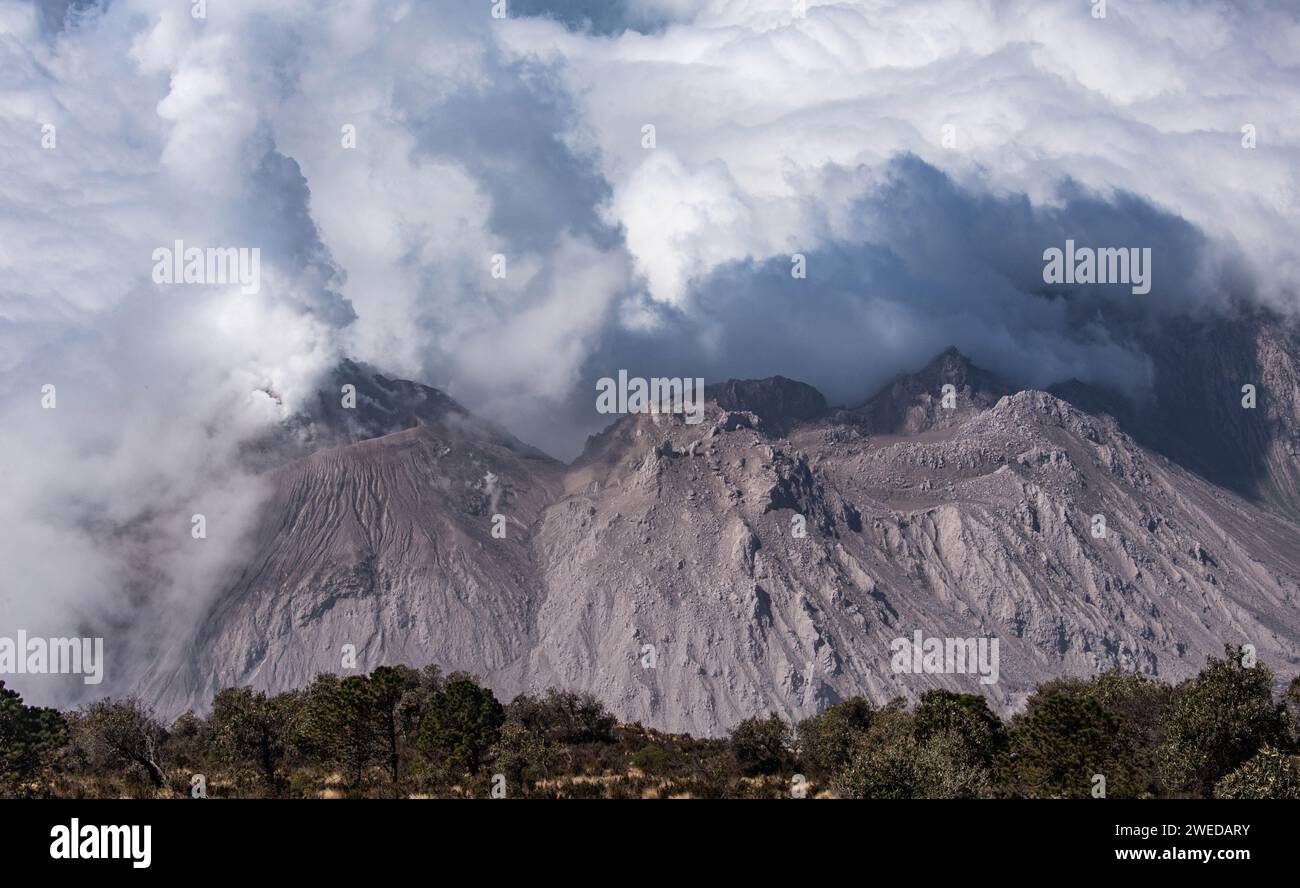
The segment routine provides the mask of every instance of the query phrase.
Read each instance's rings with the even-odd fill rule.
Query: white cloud
[[[1264,3],[1110,3],[1107,19],[1093,19],[1089,3],[972,3],[949,0],[810,3],[807,19],[792,19],[786,0],[710,3],[690,22],[650,36],[630,32],[614,39],[566,32],[530,21],[507,33],[507,42],[520,54],[563,59],[566,81],[583,102],[584,122],[595,135],[629,245],[658,299],[680,301],[683,277],[744,255],[771,256],[808,232],[807,204],[835,207],[845,195],[809,192],[807,172],[830,164],[877,167],[904,150],[979,188],[1024,192],[1037,201],[1052,202],[1063,177],[1100,191],[1129,190],[1247,251],[1267,295],[1278,300],[1295,291],[1300,144],[1300,83],[1288,61],[1300,24],[1286,8]],[[678,188],[689,191],[702,180],[735,182],[737,190],[697,194],[700,224],[681,217],[665,225],[657,210],[668,197],[659,187],[667,162],[639,146],[642,124],[656,124],[661,149],[672,154]],[[784,205],[756,227],[739,207],[773,199]],[[1253,152],[1242,149],[1240,127],[1254,122],[1262,146]],[[941,132],[947,123],[956,126],[956,150],[944,149]]]

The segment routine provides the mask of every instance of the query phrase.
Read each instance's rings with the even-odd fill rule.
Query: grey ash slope
[[[623,446],[570,476],[570,498],[548,510],[538,535],[547,587],[530,672],[548,682],[587,689],[615,703],[620,714],[691,731],[715,732],[767,709],[798,717],[858,692],[880,701],[938,686],[984,693],[1007,709],[1042,680],[1122,665],[1174,680],[1192,674],[1227,642],[1250,642],[1277,666],[1295,667],[1300,637],[1300,529],[1139,448],[1108,418],[1094,418],[1045,393],[1023,391],[947,425],[928,399],[886,411],[874,403],[860,414],[798,424],[789,435],[769,434],[756,412],[710,408],[705,426],[690,427],[674,417],[625,418],[614,432]],[[992,635],[1001,639],[1001,682],[985,689],[972,677],[894,675],[889,664],[889,641],[920,629],[929,637]],[[868,433],[880,416],[917,430],[910,435]],[[643,644],[656,645],[659,667],[641,671],[636,659]],[[1108,515],[1108,539],[1092,539],[1088,521],[1093,514]],[[988,394],[953,373],[966,404]],[[792,538],[790,517],[808,515],[809,537]]]
[[[391,380],[349,362],[340,368],[335,382],[357,385],[357,409],[342,410],[337,396],[322,397],[317,413],[296,426],[292,440],[276,451],[283,463],[267,472],[272,492],[255,533],[255,553],[200,627],[179,667],[162,667],[150,679],[150,692],[167,712],[199,707],[221,687],[246,684],[278,690],[302,686],[320,672],[339,672],[343,644],[354,644],[361,664],[433,662],[493,675],[519,661],[529,649],[537,574],[526,532],[562,488],[563,465],[474,417],[448,397],[428,387]],[[491,515],[509,515],[509,531],[505,540],[491,539]],[[312,444],[325,448],[295,459]]]
[[[773,710],[796,719],[858,692],[881,701],[938,686],[983,693],[1006,710],[1043,680],[1121,665],[1175,681],[1196,671],[1226,643],[1254,643],[1261,657],[1285,672],[1300,664],[1300,529],[1280,511],[1213,484],[1133,441],[1110,416],[1089,414],[1044,391],[1018,392],[949,351],[918,374],[902,378],[857,410],[831,410],[814,388],[779,378],[715,386],[701,426],[665,414],[624,417],[589,442],[585,455],[569,467],[545,458],[417,386],[406,394],[442,406],[383,436],[335,446],[275,469],[257,556],[220,601],[180,670],[160,675],[153,694],[169,712],[200,704],[216,686],[247,683],[276,690],[302,685],[320,671],[337,671],[341,644],[356,644],[362,666],[434,662],[484,675],[501,696],[553,686],[595,692],[621,717],[672,730],[716,735],[746,717]],[[889,640],[918,630],[933,637],[992,635],[1001,640],[1001,681],[984,687],[975,676],[894,675]],[[494,511],[511,519],[506,541],[489,536]],[[1094,513],[1107,516],[1108,537],[1094,540],[1088,523]],[[957,410],[938,405],[946,382],[958,389]],[[808,537],[792,537],[791,517],[807,516]],[[641,668],[644,645],[656,648],[656,669]]]

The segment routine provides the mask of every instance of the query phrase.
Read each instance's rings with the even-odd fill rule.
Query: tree
[[[844,768],[851,759],[856,748],[865,738],[875,711],[869,701],[859,696],[831,706],[824,712],[800,722],[797,729],[800,764],[812,774],[824,778]]]
[[[935,688],[923,694],[916,710],[914,728],[919,742],[923,744],[935,737],[950,734],[967,747],[978,763],[986,769],[991,768],[996,760],[1005,750],[1008,742],[1006,728],[1000,719],[990,710],[984,697],[977,694],[961,694]]]
[[[360,785],[369,767],[379,762],[382,749],[379,741],[374,713],[374,701],[367,676],[350,676],[341,680],[336,675],[324,674],[317,677],[304,695],[295,733],[295,745],[306,755],[328,765],[340,767],[348,784],[355,787]]]
[[[1295,758],[1273,747],[1265,747],[1255,756],[1219,781],[1216,785],[1214,794],[1217,799],[1300,799],[1300,765]]]
[[[491,692],[469,677],[456,677],[446,683],[432,699],[421,723],[418,744],[421,751],[431,757],[442,756],[453,766],[468,770],[470,774],[477,775],[487,752],[497,740],[505,719],[504,709]]]
[[[375,716],[375,700],[372,687],[365,675],[345,677],[338,685],[335,700],[339,715],[339,723],[342,729],[339,738],[340,761],[351,771],[353,785],[360,783],[365,770],[370,766],[380,762],[382,747],[378,731],[378,721]]]
[[[552,745],[521,723],[507,718],[500,731],[498,739],[493,749],[494,767],[507,777],[507,786],[517,787],[521,794],[528,795],[536,781],[546,776],[556,759],[556,751]]]
[[[1095,775],[1104,776],[1106,795],[1116,798],[1151,796],[1161,791],[1155,757],[1163,737],[1165,709],[1172,689],[1135,673],[1112,670],[1090,680],[1064,679],[1043,683],[1031,697],[1024,712],[1013,721],[1008,755],[1004,760],[1006,783],[1015,795],[1082,798],[1092,795]]]
[[[1289,748],[1293,752],[1300,753],[1300,676],[1293,678],[1283,696],[1283,706],[1286,712],[1287,720]]]
[[[78,744],[86,753],[93,767],[138,769],[157,790],[165,787],[166,779],[160,751],[166,738],[166,731],[146,705],[134,697],[118,701],[108,698],[86,707],[75,721],[74,732]]]
[[[376,737],[382,749],[382,756],[392,784],[396,786],[399,782],[402,754],[416,735],[421,718],[435,690],[438,679],[437,668],[423,674],[404,666],[392,667],[379,667],[372,672],[369,678],[370,689],[373,700],[373,716],[376,721]]]
[[[918,751],[911,725],[911,716],[898,708],[889,708],[876,715],[866,737],[856,749],[847,765],[836,771],[833,780],[834,793],[843,799],[908,799],[918,797],[921,789],[914,769]]]
[[[187,711],[177,718],[168,730],[163,749],[163,758],[175,766],[195,771],[202,769],[213,747],[212,729],[209,720],[198,716],[193,711]]]
[[[1170,704],[1165,738],[1159,753],[1160,767],[1174,785],[1204,796],[1211,795],[1218,781],[1253,757],[1265,746],[1281,747],[1287,742],[1287,719],[1284,707],[1273,701],[1274,674],[1263,665],[1244,666],[1244,650],[1227,645],[1225,660],[1211,658],[1206,668],[1195,678],[1182,683],[1175,690]]]
[[[564,744],[605,743],[612,741],[616,720],[596,697],[590,693],[580,694],[560,691],[552,688],[541,698],[522,695],[515,698],[507,708],[507,719],[518,723],[546,742]]]
[[[670,764],[670,758],[666,749],[660,745],[650,743],[642,747],[628,758],[629,764],[647,774],[662,774],[666,772]]]
[[[214,699],[210,721],[215,749],[222,758],[231,762],[252,762],[256,767],[267,789],[274,794],[279,790],[281,783],[276,770],[288,751],[300,702],[298,694],[283,694],[270,698],[264,693],[247,688],[231,688],[220,691]]]
[[[919,736],[916,718],[897,705],[892,705],[876,714],[864,740],[857,746],[850,762],[835,774],[832,784],[839,797],[861,799],[974,798],[990,793],[989,771],[980,761],[978,753],[965,743],[954,730],[932,728],[924,740]]]
[[[294,743],[304,755],[342,768],[350,784],[357,786],[371,766],[382,766],[394,787],[400,782],[402,758],[417,736],[420,724],[441,683],[440,671],[434,665],[419,671],[404,666],[388,667],[377,667],[369,676],[350,676],[341,680],[333,675],[320,675],[303,695]]]
[[[593,694],[580,694],[550,689],[543,696],[519,695],[505,708],[505,721],[492,753],[495,768],[506,776],[510,784],[526,795],[531,791],[532,785],[566,757],[573,766],[574,746],[613,743],[616,720]]]
[[[64,744],[68,733],[66,721],[57,710],[24,705],[21,696],[0,681],[0,792],[9,793],[15,792],[21,782],[35,778],[46,766],[52,753]]]
[[[418,671],[401,666],[395,667],[402,672],[406,682],[406,688],[398,705],[398,716],[404,724],[411,726],[410,733],[414,736],[418,731],[418,727],[433,698],[443,685],[443,679],[439,667],[435,665],[429,665]]]
[[[1014,792],[1032,797],[1065,798],[1085,798],[1091,796],[1094,774],[1109,775],[1114,769],[1119,722],[1099,701],[1087,693],[1086,684],[1071,679],[1044,684],[1030,697],[1025,711],[1015,719],[1010,736],[1010,781]]]
[[[1158,751],[1164,739],[1168,704],[1174,691],[1170,686],[1136,673],[1112,670],[1095,677],[1089,684],[1088,691],[1118,723],[1111,750],[1107,792],[1112,797],[1136,797],[1161,795],[1163,791],[1158,766]]]
[[[772,712],[767,719],[752,718],[742,721],[730,734],[730,744],[738,764],[746,773],[771,774],[779,772],[791,762],[792,737],[790,728],[778,714]]]

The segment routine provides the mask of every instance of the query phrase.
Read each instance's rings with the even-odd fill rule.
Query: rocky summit
[[[1177,331],[1178,349],[1153,347],[1155,401],[1142,405],[1073,381],[1046,391],[1018,390],[950,350],[856,408],[832,408],[812,386],[778,377],[710,385],[702,425],[665,412],[623,416],[595,437],[570,466],[552,459],[484,421],[434,389],[345,363],[334,382],[358,386],[354,411],[323,397],[318,412],[302,418],[265,473],[270,488],[251,555],[175,659],[162,658],[141,690],[167,714],[199,706],[221,687],[244,684],[275,691],[304,686],[319,672],[340,672],[341,651],[352,644],[358,670],[391,663],[431,664],[484,676],[500,697],[551,687],[594,692],[621,719],[667,730],[716,736],[747,717],[772,711],[797,720],[859,693],[879,703],[938,687],[984,694],[1005,714],[1043,680],[1122,667],[1173,681],[1192,675],[1227,644],[1247,645],[1284,675],[1300,667],[1300,546],[1295,459],[1300,399],[1294,334],[1275,323],[1242,323],[1226,330]],[[899,667],[898,639],[997,640],[997,681],[968,671]],[[1259,407],[1243,408],[1241,387],[1258,386]]]

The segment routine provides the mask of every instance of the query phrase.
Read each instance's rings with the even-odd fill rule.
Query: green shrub
[[[1286,754],[1273,747],[1265,747],[1255,756],[1218,782],[1214,794],[1217,799],[1300,799],[1300,764],[1295,757]]]

